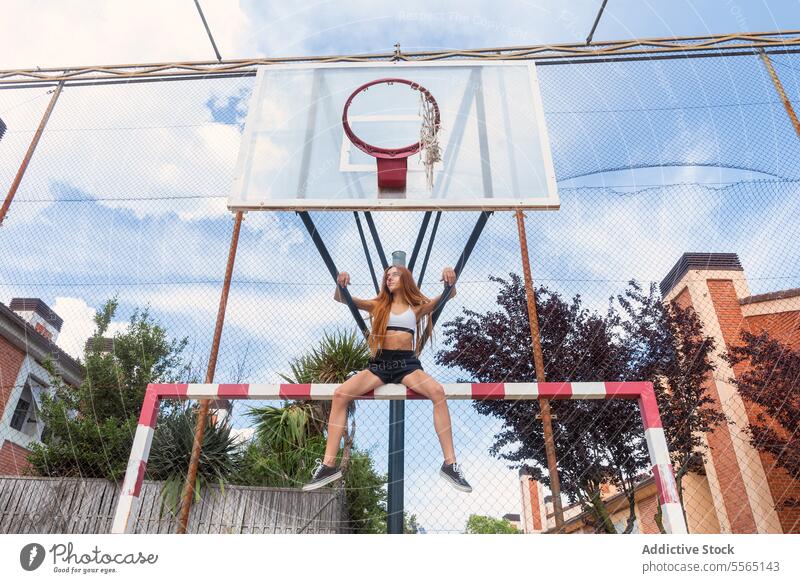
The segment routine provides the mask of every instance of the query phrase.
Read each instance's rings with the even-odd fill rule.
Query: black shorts
[[[399,383],[408,374],[416,370],[424,370],[420,362],[412,350],[379,350],[375,357],[369,360],[368,370],[375,374],[386,384]]]

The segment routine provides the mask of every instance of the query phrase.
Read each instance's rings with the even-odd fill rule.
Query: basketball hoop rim
[[[413,81],[401,78],[381,78],[364,84],[359,87],[350,95],[345,103],[342,115],[342,122],[345,133],[352,143],[367,154],[377,158],[387,159],[406,158],[420,151],[422,143],[418,142],[399,148],[383,148],[369,144],[357,136],[350,126],[348,119],[348,114],[351,104],[356,96],[370,87],[381,84],[391,84],[398,83],[408,85],[413,90],[419,91],[433,106],[435,114],[434,126],[439,127],[440,123],[440,112],[438,104],[428,89]]]

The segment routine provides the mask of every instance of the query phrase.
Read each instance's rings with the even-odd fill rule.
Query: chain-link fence
[[[797,532],[800,522],[797,450],[800,256],[797,252],[800,140],[758,55],[747,56],[546,66],[538,68],[562,203],[559,211],[527,212],[526,231],[540,321],[546,378],[555,381],[647,380],[655,382],[690,532]],[[122,479],[147,381],[202,382],[205,377],[233,227],[226,205],[252,78],[64,87],[0,232],[0,299],[2,306],[0,469],[5,473]],[[345,305],[333,301],[334,282],[295,212],[248,212],[242,224],[214,382],[235,383],[291,382],[315,363],[297,360],[320,348],[339,366],[347,353],[363,364],[356,327]],[[457,457],[474,489],[469,495],[452,490],[437,476],[442,457],[428,400],[405,403],[405,530],[423,532],[511,530],[556,531],[537,403],[451,401],[450,410]],[[492,214],[437,325],[433,342],[420,356],[424,369],[441,383],[535,381],[516,219],[511,211]],[[552,404],[566,532],[659,532],[657,496],[636,408],[603,402]],[[281,402],[236,401],[224,426],[209,428],[199,471],[205,484],[297,488],[325,447],[320,421],[328,410]],[[352,442],[342,531],[384,532],[389,402],[359,400],[350,421]],[[53,91],[49,88],[0,90],[0,116],[9,127],[0,144],[0,184],[11,185]],[[373,279],[352,211],[310,213],[338,269],[350,272],[355,297],[375,297]],[[173,484],[163,495],[173,502],[192,441],[192,412],[167,406],[159,419],[147,478]],[[433,242],[428,228],[414,275],[431,245],[421,289],[429,298],[441,292],[441,268],[455,265],[479,213],[442,212]],[[412,251],[424,213],[377,212],[373,215],[384,251]],[[771,58],[792,105],[798,104],[800,57],[778,54]],[[382,272],[374,242],[367,231],[368,251],[379,278]],[[743,362],[724,360],[730,347],[749,349]],[[49,354],[67,385],[51,382]]]

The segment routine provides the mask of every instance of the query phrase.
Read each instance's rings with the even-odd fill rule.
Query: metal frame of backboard
[[[233,184],[227,206],[231,210],[405,210],[513,210],[517,209],[556,210],[560,207],[553,161],[535,66],[533,62],[499,60],[479,63],[467,60],[422,63],[410,62],[309,63],[293,65],[273,65],[259,67],[242,138],[242,144],[251,144],[254,137],[256,115],[260,115],[258,105],[263,97],[264,77],[269,71],[282,70],[318,70],[352,68],[396,68],[395,75],[400,76],[411,74],[411,69],[444,67],[449,68],[463,67],[480,70],[476,67],[527,67],[541,153],[547,192],[540,198],[501,198],[451,199],[434,197],[426,199],[381,198],[341,199],[303,198],[303,185],[299,183],[297,198],[278,198],[257,203],[241,201],[241,195],[252,158],[252,150],[244,145],[239,151]],[[340,168],[357,169],[340,158],[337,161]],[[476,106],[479,110],[480,91],[475,91]],[[312,172],[311,168],[301,169],[301,176]],[[481,156],[486,165],[491,165],[488,156]],[[315,114],[313,106],[308,113],[312,118]],[[446,169],[438,170],[443,176]],[[380,115],[373,119],[383,119]],[[302,155],[307,156],[307,148]]]

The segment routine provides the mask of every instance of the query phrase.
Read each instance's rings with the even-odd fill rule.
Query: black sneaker
[[[342,473],[340,468],[335,466],[331,467],[323,464],[320,458],[316,459],[316,464],[312,473],[312,477],[310,481],[302,487],[302,491],[309,491],[314,490],[332,482],[342,477]]]
[[[440,475],[452,486],[458,490],[468,493],[472,491],[472,488],[463,475],[461,468],[458,463],[449,464],[443,463],[443,464],[440,470]]]

